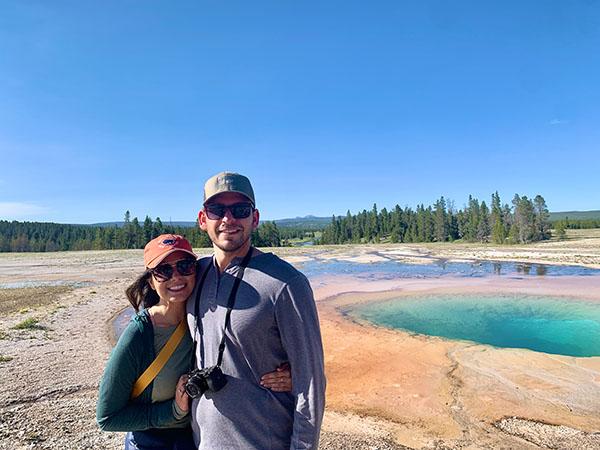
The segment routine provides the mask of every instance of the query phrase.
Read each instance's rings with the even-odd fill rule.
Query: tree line
[[[565,219],[557,220],[552,222],[553,227],[559,226],[568,229],[585,229],[600,228],[600,219],[581,219],[573,220],[566,217]]]
[[[148,241],[164,233],[180,234],[187,238],[194,248],[209,248],[212,244],[207,234],[197,227],[187,227],[164,224],[158,216],[154,221],[147,215],[142,224],[137,217],[131,218],[129,210],[124,215],[124,222],[122,226],[104,226],[76,225],[34,222],[21,222],[0,220],[0,252],[42,252],[84,250],[129,249],[142,249]],[[274,222],[263,222],[252,234],[253,245],[263,247],[282,246],[282,241],[278,228]]]
[[[443,242],[461,240],[469,242],[518,243],[523,244],[550,238],[549,212],[543,197],[539,194],[533,199],[515,194],[511,204],[502,204],[496,191],[491,197],[490,207],[485,202],[469,196],[468,203],[460,210],[455,209],[453,202],[446,200],[443,196],[432,205],[427,207],[421,204],[414,209],[397,205],[389,211],[385,207],[379,211],[375,203],[372,208],[353,215],[349,210],[345,216],[333,217],[330,225],[324,229],[320,243],[325,244],[397,242]]]
[[[539,194],[532,200],[525,196],[515,195],[511,203],[502,205],[497,191],[491,197],[490,206],[470,196],[466,205],[457,211],[453,203],[442,196],[435,204],[427,207],[421,204],[414,209],[397,205],[389,211],[385,208],[378,210],[376,203],[370,211],[365,210],[353,215],[348,211],[346,216],[334,217],[329,225],[325,226],[319,240],[313,226],[306,228],[295,226],[278,227],[275,222],[263,222],[252,234],[252,244],[259,247],[274,247],[290,245],[290,240],[309,238],[316,244],[367,243],[390,242],[443,242],[459,240],[470,242],[525,243],[549,239],[552,225],[559,239],[566,236],[566,229],[600,228],[600,219],[587,219],[571,220],[567,218],[550,223],[548,210],[544,198]],[[142,223],[126,211],[123,226],[74,225],[34,222],[23,222],[0,220],[0,252],[41,252],[81,250],[128,249],[143,248],[146,242],[163,233],[173,233],[185,236],[195,248],[207,248],[212,246],[209,236],[198,228],[164,224],[158,216],[154,221],[147,215]]]

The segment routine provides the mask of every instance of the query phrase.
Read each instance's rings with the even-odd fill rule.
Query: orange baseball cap
[[[180,251],[187,253],[197,259],[197,255],[193,252],[190,242],[182,236],[171,234],[162,234],[147,243],[144,249],[144,263],[147,268],[154,268],[160,264],[166,257],[175,252]]]

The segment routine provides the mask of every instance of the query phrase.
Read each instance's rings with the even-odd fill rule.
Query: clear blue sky
[[[443,194],[461,208],[470,194],[487,201],[496,189],[505,203],[515,194],[544,196],[551,211],[600,209],[600,2],[591,0],[489,1],[142,1],[45,1],[0,0],[0,219],[88,223],[121,220],[126,209],[142,220],[147,215],[165,220],[196,220],[204,180],[222,169],[242,172],[252,178],[263,219],[314,215],[325,216],[378,207],[429,205]]]

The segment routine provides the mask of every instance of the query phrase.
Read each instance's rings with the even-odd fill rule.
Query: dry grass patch
[[[12,329],[19,330],[44,330],[45,326],[39,325],[39,320],[35,318],[29,318],[24,320],[16,325],[12,327]]]
[[[3,316],[30,308],[35,308],[56,303],[59,297],[64,294],[73,290],[71,286],[46,286],[44,287],[34,287],[18,288],[0,289],[0,316]]]

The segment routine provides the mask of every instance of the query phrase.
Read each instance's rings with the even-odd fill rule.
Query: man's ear
[[[258,210],[256,209],[254,209],[253,214],[252,229],[254,230],[258,227],[259,223],[259,217],[260,215]]]
[[[200,229],[204,231],[207,231],[206,224],[206,217],[205,213],[203,209],[201,209],[198,214],[198,224]]]

